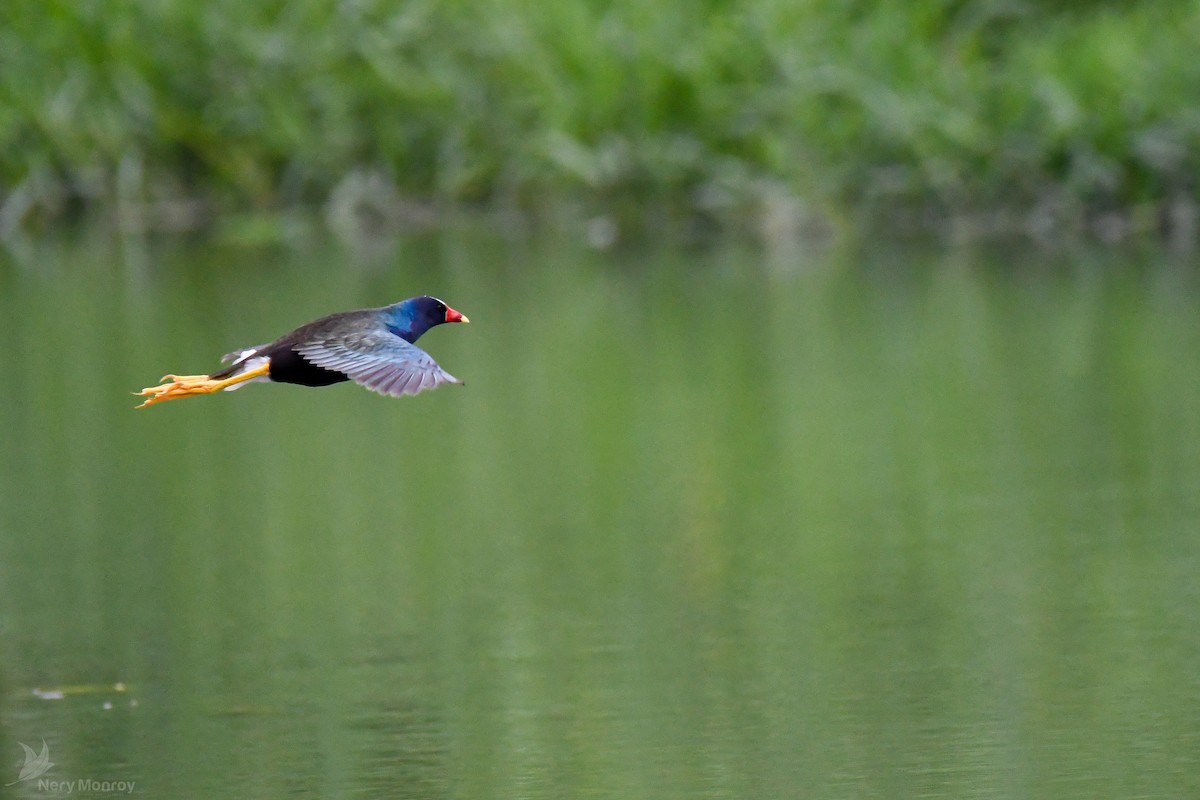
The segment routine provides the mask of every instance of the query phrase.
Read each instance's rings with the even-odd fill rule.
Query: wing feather
[[[295,346],[296,352],[314,365],[346,374],[350,379],[371,390],[389,396],[414,395],[426,389],[431,389],[446,383],[461,383],[437,364],[425,351],[387,331],[364,331],[349,339],[326,339],[306,342]]]

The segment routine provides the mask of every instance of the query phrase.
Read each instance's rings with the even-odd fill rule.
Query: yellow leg
[[[265,363],[254,369],[222,380],[214,380],[205,375],[178,376],[169,374],[163,377],[164,384],[146,388],[135,394],[150,397],[136,408],[140,408],[156,403],[201,394],[207,394],[219,391],[230,386],[269,374],[269,363]]]
[[[207,374],[181,376],[173,374],[169,374],[162,377],[161,380],[165,382],[201,381],[210,378]]]

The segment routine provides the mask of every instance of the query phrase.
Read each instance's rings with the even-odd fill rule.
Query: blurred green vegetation
[[[421,220],[462,205],[515,210],[535,218],[548,214],[602,215],[620,227],[680,221],[783,229],[814,220],[836,225],[853,214],[908,226],[968,219],[975,226],[1054,234],[1068,228],[1113,236],[1174,227],[1191,236],[1200,145],[1200,3],[945,0],[900,5],[879,0],[659,0],[563,1],[208,0],[7,0],[0,11],[0,233],[97,205],[156,227],[196,228],[229,211],[269,212],[304,206]]]

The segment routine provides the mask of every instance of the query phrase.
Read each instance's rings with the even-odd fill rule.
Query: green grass
[[[0,229],[60,218],[82,207],[158,213],[161,227],[201,225],[230,212],[269,212],[367,197],[387,219],[412,206],[435,211],[466,205],[545,213],[605,214],[624,227],[679,221],[753,227],[783,198],[786,212],[837,221],[858,214],[886,221],[994,219],[1007,226],[1081,230],[1116,213],[1128,230],[1156,230],[1166,209],[1193,206],[1200,148],[1200,5],[1150,0],[1126,3],[987,0],[895,4],[878,0],[592,1],[311,0],[249,3],[238,0],[7,0],[0,12]]]

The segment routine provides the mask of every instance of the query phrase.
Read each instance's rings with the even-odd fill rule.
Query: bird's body
[[[324,386],[351,380],[382,394],[397,396],[412,394],[447,383],[460,383],[413,343],[430,328],[446,322],[469,322],[467,318],[435,298],[421,295],[386,307],[335,313],[306,324],[265,345],[242,349],[224,356],[229,366],[208,375],[163,377],[166,383],[143,390],[138,394],[149,397],[142,406],[193,395],[236,389],[250,382],[267,381],[313,386]]]

